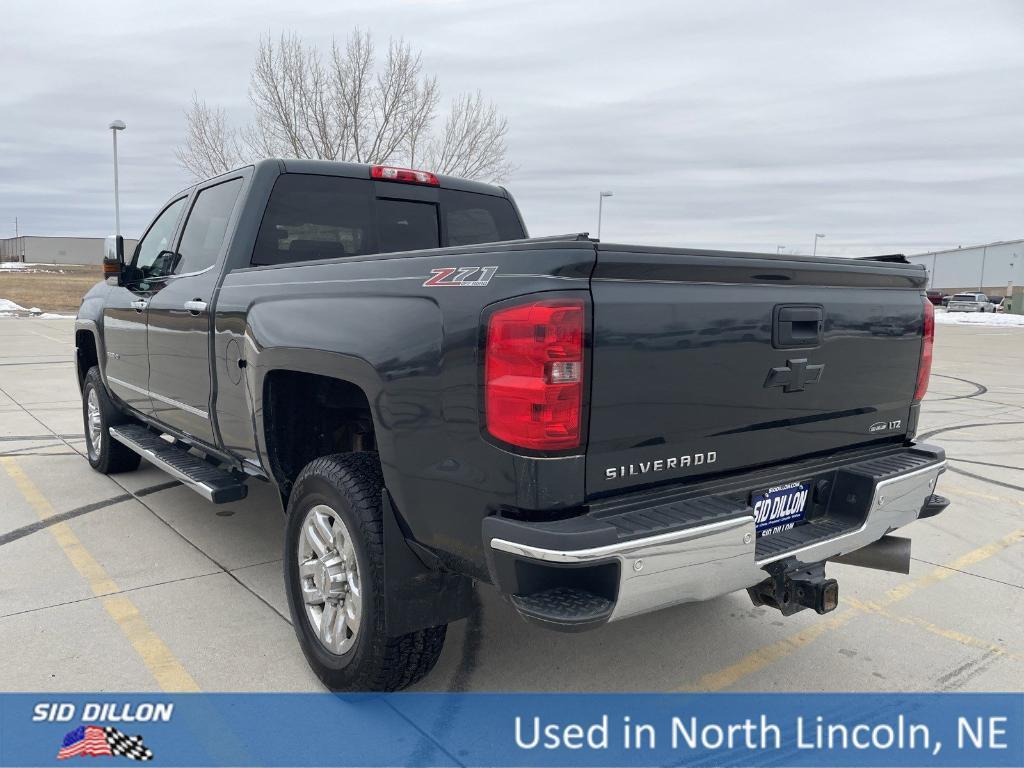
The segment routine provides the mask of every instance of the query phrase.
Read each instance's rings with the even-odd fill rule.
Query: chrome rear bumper
[[[650,536],[583,548],[562,549],[495,535],[488,540],[490,549],[528,565],[573,569],[618,563],[615,596],[608,596],[608,609],[602,621],[617,620],[682,603],[706,600],[756,585],[766,579],[765,566],[790,557],[803,563],[817,563],[861,548],[920,517],[947,465],[940,448],[937,452],[934,462],[875,481],[865,510],[861,510],[861,519],[836,535],[790,549],[759,554],[753,512],[750,508],[727,519]],[[571,583],[579,585],[582,579],[577,571]],[[513,596],[513,602],[525,613],[522,606]],[[548,618],[545,623],[558,624],[556,620]]]

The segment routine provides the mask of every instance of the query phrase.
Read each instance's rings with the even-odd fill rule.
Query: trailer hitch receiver
[[[769,573],[769,578],[755,586],[748,589],[748,593],[754,605],[766,605],[777,609],[784,615],[791,615],[806,608],[811,608],[819,614],[829,613],[838,606],[838,582],[834,579],[825,578],[824,562],[809,565],[792,561],[781,561],[771,564],[764,569]]]

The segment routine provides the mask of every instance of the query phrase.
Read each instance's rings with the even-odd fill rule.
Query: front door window
[[[130,276],[133,282],[169,274],[173,267],[174,255],[171,251],[171,245],[175,231],[187,198],[182,197],[169,204],[153,223],[137,246]]]

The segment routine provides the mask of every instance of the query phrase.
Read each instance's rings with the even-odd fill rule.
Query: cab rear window
[[[395,198],[375,197],[378,186],[369,180],[301,174],[283,174],[276,182],[263,218],[253,253],[252,264],[258,266],[361,255],[433,248],[443,245],[468,245],[523,238],[525,234],[514,208],[507,198],[440,188],[436,201],[398,199],[397,188]]]
[[[445,244],[453,246],[503,241],[523,238],[525,234],[518,217],[510,201],[506,198],[459,191],[442,189],[440,193],[441,205],[445,220],[447,236]]]

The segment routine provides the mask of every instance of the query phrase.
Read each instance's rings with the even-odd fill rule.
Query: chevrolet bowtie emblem
[[[803,391],[806,385],[819,383],[825,364],[808,365],[808,359],[789,359],[786,366],[772,368],[769,373],[764,383],[764,388],[782,387],[784,392],[788,393],[792,392]]]

